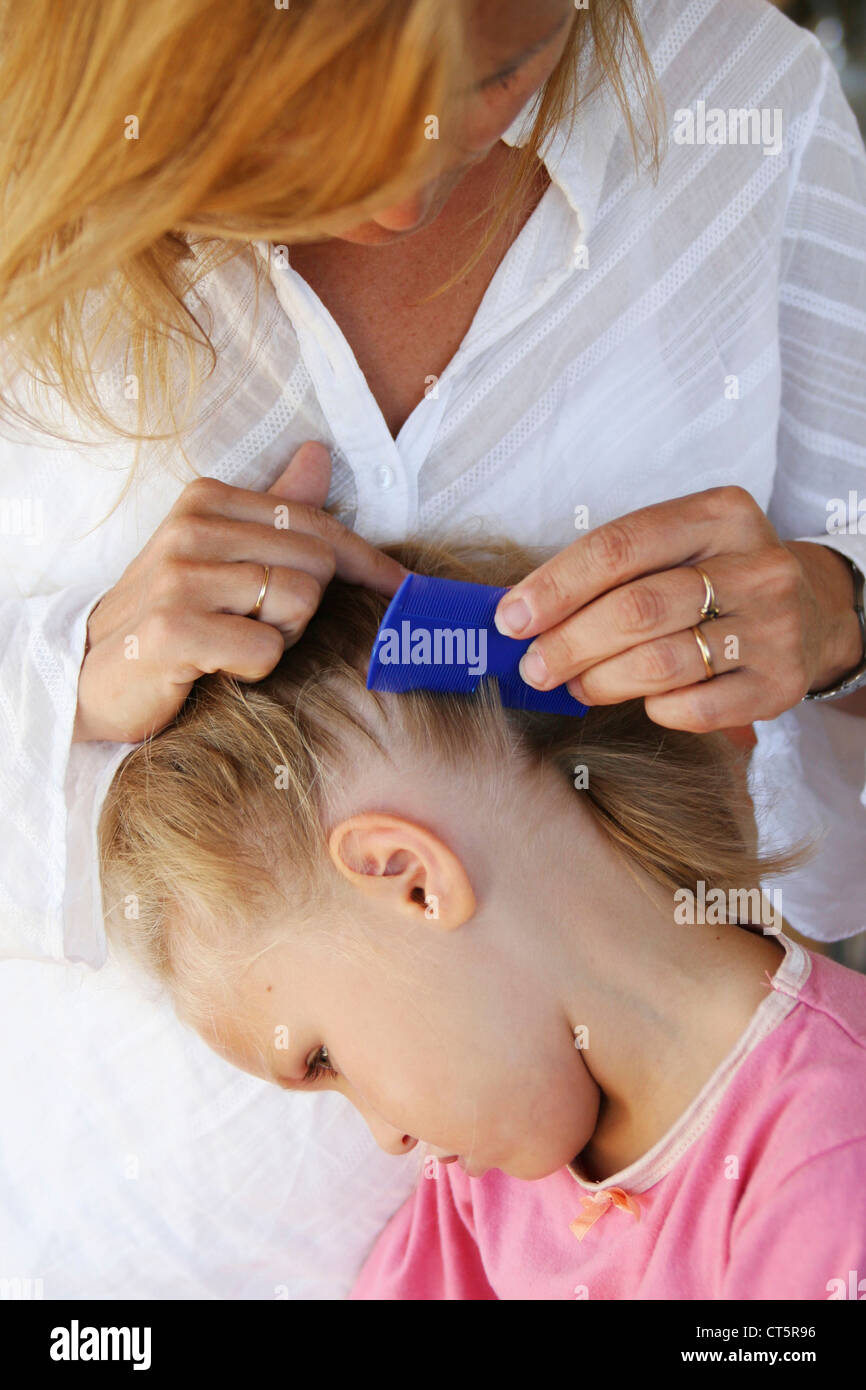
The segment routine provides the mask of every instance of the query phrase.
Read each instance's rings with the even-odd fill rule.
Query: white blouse
[[[304,439],[324,440],[335,459],[329,505],[364,537],[379,545],[408,535],[505,532],[545,557],[569,545],[579,531],[651,503],[731,482],[749,489],[784,538],[814,538],[852,556],[866,571],[866,154],[834,69],[816,40],[760,0],[659,0],[641,5],[642,21],[666,103],[669,138],[658,181],[635,173],[629,141],[613,97],[599,93],[545,153],[551,184],[496,271],[463,344],[393,439],[341,328],[288,259],[257,243],[270,272],[256,312],[251,268],[237,261],[208,274],[188,302],[209,320],[220,357],[184,450],[198,470],[242,487],[267,489]],[[15,1209],[33,1209],[12,1241],[11,1261],[47,1273],[45,1296],[341,1297],[378,1229],[412,1184],[411,1164],[386,1158],[340,1098],[289,1096],[230,1068],[178,1025],[164,1004],[137,996],[106,959],[95,862],[95,820],[113,771],[131,745],[70,745],[87,615],[159,525],[188,480],[171,445],[146,446],[139,483],[107,522],[95,525],[122,489],[128,446],[57,447],[20,437],[1,444],[5,598],[0,607],[0,857],[0,1017],[29,1060],[22,1086],[7,1075],[7,1105],[27,1122],[0,1140],[0,1166],[19,1175]],[[813,702],[759,726],[752,778],[765,843],[816,833],[825,837],[815,861],[781,886],[787,920],[813,938],[838,939],[866,928],[862,886],[866,721]],[[52,1244],[39,1245],[47,1192],[54,1193]],[[81,1068],[58,1089],[58,1047]],[[75,1221],[89,1192],[86,1242]],[[525,110],[503,138],[519,144]],[[47,973],[32,961],[81,962]],[[57,1160],[58,1133],[77,1160]],[[130,1154],[139,1165],[134,1182],[123,1167]],[[121,392],[119,369],[105,389]]]

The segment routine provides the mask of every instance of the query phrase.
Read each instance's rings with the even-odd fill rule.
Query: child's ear
[[[460,926],[473,917],[477,908],[474,893],[463,863],[432,831],[404,818],[379,812],[367,812],[344,820],[333,829],[329,837],[329,854],[338,872],[359,891],[379,904],[382,909],[447,930]]]

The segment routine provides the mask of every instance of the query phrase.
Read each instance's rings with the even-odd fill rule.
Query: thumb
[[[267,491],[287,501],[301,502],[319,508],[324,507],[330,486],[332,466],[330,452],[323,443],[315,441],[306,441],[294,453],[287,467]]]

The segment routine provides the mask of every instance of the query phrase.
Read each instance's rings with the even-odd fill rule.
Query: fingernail
[[[567,688],[570,694],[581,703],[589,705],[579,678],[573,678],[567,682]]]
[[[524,654],[519,664],[519,673],[526,683],[535,686],[541,686],[548,678],[548,671],[544,660],[539,651],[531,649]]]
[[[498,609],[494,619],[497,630],[504,635],[509,636],[517,635],[527,627],[531,620],[531,614],[527,604],[520,598],[508,602]]]

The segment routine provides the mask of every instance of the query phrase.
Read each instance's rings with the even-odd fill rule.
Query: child
[[[756,910],[761,875],[785,869],[797,856],[760,859],[739,755],[725,738],[665,730],[649,721],[640,702],[590,710],[583,719],[502,707],[493,681],[471,696],[366,691],[368,661],[387,600],[334,580],[308,630],[265,681],[243,685],[222,674],[200,680],[174,724],[130,753],[116,773],[98,827],[108,936],[167,985],[179,1014],[232,1063],[288,1089],[336,1089],[354,1103],[388,1152],[427,1154],[417,1188],[381,1234],[351,1294],[358,1299],[818,1299],[866,1295],[866,979],[796,944]],[[387,549],[414,571],[502,586],[517,582],[536,562],[504,541],[478,550],[409,544]]]

